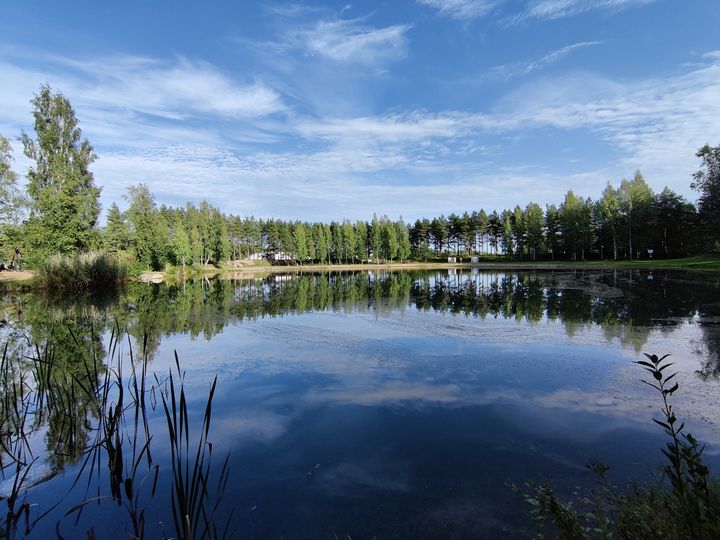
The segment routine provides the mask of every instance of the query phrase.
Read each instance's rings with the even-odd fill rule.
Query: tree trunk
[[[616,236],[613,231],[613,254],[614,260],[618,260],[617,241]]]

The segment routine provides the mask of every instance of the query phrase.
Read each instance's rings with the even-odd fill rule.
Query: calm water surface
[[[218,377],[210,436],[218,468],[228,451],[230,475],[221,514],[234,509],[231,538],[513,538],[532,536],[526,508],[506,483],[550,479],[563,494],[593,483],[585,465],[592,457],[609,465],[611,479],[621,482],[655,479],[662,462],[663,433],[649,420],[659,407],[655,394],[639,381],[643,372],[632,363],[646,352],[673,355],[681,388],[676,407],[694,434],[708,443],[706,455],[717,471],[720,466],[720,277],[715,273],[608,271],[549,273],[373,272],[288,275],[167,285],[134,285],[116,295],[81,302],[25,296],[6,297],[4,336],[18,352],[30,342],[52,342],[58,361],[70,371],[90,349],[102,358],[113,328],[127,328],[136,358],[144,342],[150,375],[166,376],[176,350],[184,372],[193,421],[199,422],[212,379]],[[81,451],[61,453],[62,428],[53,427],[53,415],[39,415],[30,440],[37,458],[31,477],[36,484],[25,494],[38,516],[64,496],[64,500],[32,529],[30,537],[54,537],[56,528],[72,539],[92,527],[99,538],[128,538],[130,530],[125,509],[106,497],[85,506],[78,522],[62,516],[74,504],[105,489],[106,482],[75,481],[84,459]],[[147,502],[147,536],[174,535],[168,508],[168,445],[164,419],[158,406],[149,412],[154,460],[161,465],[156,496]],[[76,426],[91,439],[93,414]],[[13,475],[8,470],[0,489],[9,490]],[[128,360],[130,345],[124,340],[118,351]]]

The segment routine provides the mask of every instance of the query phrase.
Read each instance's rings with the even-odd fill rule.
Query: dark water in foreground
[[[593,482],[584,465],[593,457],[609,465],[613,481],[652,480],[662,462],[663,433],[649,420],[659,406],[651,390],[639,383],[642,373],[633,363],[645,352],[674,355],[680,385],[677,408],[695,435],[708,442],[707,457],[718,471],[720,444],[720,279],[717,274],[672,272],[448,273],[444,271],[270,276],[266,278],[133,287],[114,295],[85,301],[24,296],[5,299],[4,337],[10,341],[9,354],[32,356],[28,342],[52,343],[54,368],[72,382],[103,379],[83,367],[104,357],[114,327],[129,333],[116,350],[129,374],[129,342],[137,359],[144,343],[150,382],[156,373],[162,382],[177,353],[184,372],[193,434],[198,429],[211,380],[218,375],[210,435],[216,475],[228,451],[230,475],[217,521],[234,509],[230,538],[514,538],[532,535],[525,506],[505,483],[550,479],[564,494]],[[33,527],[31,538],[55,537],[56,525],[67,538],[81,537],[92,526],[98,538],[129,538],[128,509],[109,499],[106,456],[91,477],[88,465],[72,487],[88,453],[81,450],[95,439],[96,413],[79,392],[63,394],[75,403],[71,421],[45,403],[35,407],[28,439],[35,458],[25,496],[37,517],[64,495],[61,503]],[[169,503],[169,445],[159,397],[148,398],[148,421],[154,463],[160,465],[155,497],[143,496],[147,537],[174,536]],[[78,502],[101,495],[79,514],[63,515]],[[7,469],[0,490],[11,490],[13,468]],[[134,429],[131,421],[125,427],[128,438]],[[17,369],[33,370],[28,361]]]

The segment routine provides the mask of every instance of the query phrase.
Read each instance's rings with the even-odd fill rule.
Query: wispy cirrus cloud
[[[125,114],[129,112],[173,120],[186,120],[202,116],[213,116],[227,118],[255,118],[282,112],[285,107],[279,94],[262,82],[240,83],[210,64],[181,58],[173,62],[162,62],[148,58],[127,56],[107,57],[84,60],[75,60],[46,54],[40,62],[27,62],[24,58],[0,62],[0,75],[6,83],[0,91],[0,98],[11,100],[23,99],[26,104],[42,84],[46,83],[74,98],[73,104]]]
[[[520,75],[525,75],[540,70],[561,60],[576,50],[588,47],[597,46],[603,43],[595,40],[589,42],[580,42],[557,49],[538,58],[527,62],[523,62],[499,65],[493,68],[493,73],[505,78],[509,78]]]
[[[165,62],[150,58],[127,56],[119,56],[88,60],[73,60],[58,57],[52,59],[55,66],[66,69],[66,77],[72,87],[82,87],[82,94],[94,102],[109,102],[141,113],[177,119],[199,114],[203,114],[236,118],[243,117],[258,117],[282,111],[284,107],[278,93],[261,82],[241,84],[215,66],[206,62],[190,60],[182,57],[172,62]]]
[[[280,3],[276,4],[272,3],[268,3],[264,8],[269,15],[290,18],[295,18],[304,16],[316,12],[318,9],[305,4],[297,3]]]
[[[299,41],[307,54],[320,56],[338,62],[345,62],[369,65],[376,65],[404,58],[407,54],[407,40],[406,33],[411,27],[407,25],[395,25],[379,28],[368,27],[359,19],[321,20],[313,26],[295,33],[294,37]]]
[[[497,120],[503,126],[549,127],[565,130],[585,130],[620,152],[620,159],[615,166],[625,174],[636,168],[642,169],[649,179],[666,184],[677,191],[687,194],[691,173],[698,167],[694,153],[703,144],[720,140],[720,125],[714,120],[720,116],[720,60],[715,60],[685,73],[631,82],[620,82],[584,74],[541,81],[528,85],[503,100]]]
[[[534,19],[549,20],[562,18],[577,15],[581,13],[593,10],[608,10],[617,11],[628,8],[643,6],[654,2],[658,0],[540,0],[532,3],[519,15],[515,18],[515,22],[527,19]]]
[[[414,111],[403,114],[390,114],[367,117],[343,118],[331,118],[319,120],[301,120],[296,126],[297,131],[304,137],[335,141],[343,140],[355,143],[364,140],[370,142],[415,142],[422,139],[455,137],[480,123],[480,115],[459,112],[429,113],[422,111]]]
[[[115,146],[160,145],[181,143],[185,141],[201,141],[205,144],[217,143],[220,139],[208,129],[205,120],[212,118],[224,121],[232,119],[249,126],[265,117],[287,111],[280,94],[262,82],[241,83],[210,64],[181,58],[171,62],[162,62],[151,58],[127,56],[92,58],[79,60],[44,54],[39,58],[30,55],[0,62],[0,79],[8,82],[0,87],[0,100],[7,105],[7,110],[0,117],[0,125],[6,130],[26,129],[31,119],[30,100],[43,84],[49,84],[53,90],[64,92],[78,111],[85,131],[94,135],[96,140],[106,140]],[[251,138],[263,137],[262,133],[252,128],[256,133]]]
[[[503,0],[416,0],[419,4],[436,9],[440,14],[461,20],[474,19],[488,14],[497,6],[503,2]]]

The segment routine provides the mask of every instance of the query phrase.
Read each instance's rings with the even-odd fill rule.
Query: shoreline
[[[482,271],[489,270],[522,271],[610,270],[617,269],[670,270],[684,270],[720,272],[720,258],[690,258],[682,259],[627,261],[541,261],[537,262],[503,261],[449,263],[439,262],[429,262],[334,264],[286,265],[252,264],[238,266],[208,267],[190,267],[185,273],[186,277],[218,277],[222,279],[240,279],[267,275],[289,273],[335,272],[414,270],[463,270],[474,269]],[[9,270],[0,272],[0,284],[6,284],[32,288],[34,273],[26,270],[21,271]],[[168,271],[143,272],[138,276],[131,278],[143,282],[158,283],[182,279],[182,271],[176,268]]]
[[[607,270],[622,269],[711,271],[720,272],[720,260],[707,260],[703,261],[683,259],[676,260],[646,261],[623,261],[549,262],[521,262],[517,261],[501,262],[457,263],[423,262],[366,264],[294,265],[251,265],[236,267],[215,267],[195,268],[186,273],[186,277],[202,276],[207,277],[217,277],[221,279],[238,279],[265,274],[305,273],[320,272],[341,272],[387,270],[465,270],[469,269],[486,270],[554,271],[577,270]],[[182,278],[182,272],[176,270],[169,272],[144,272],[140,277],[141,281],[158,283]]]

